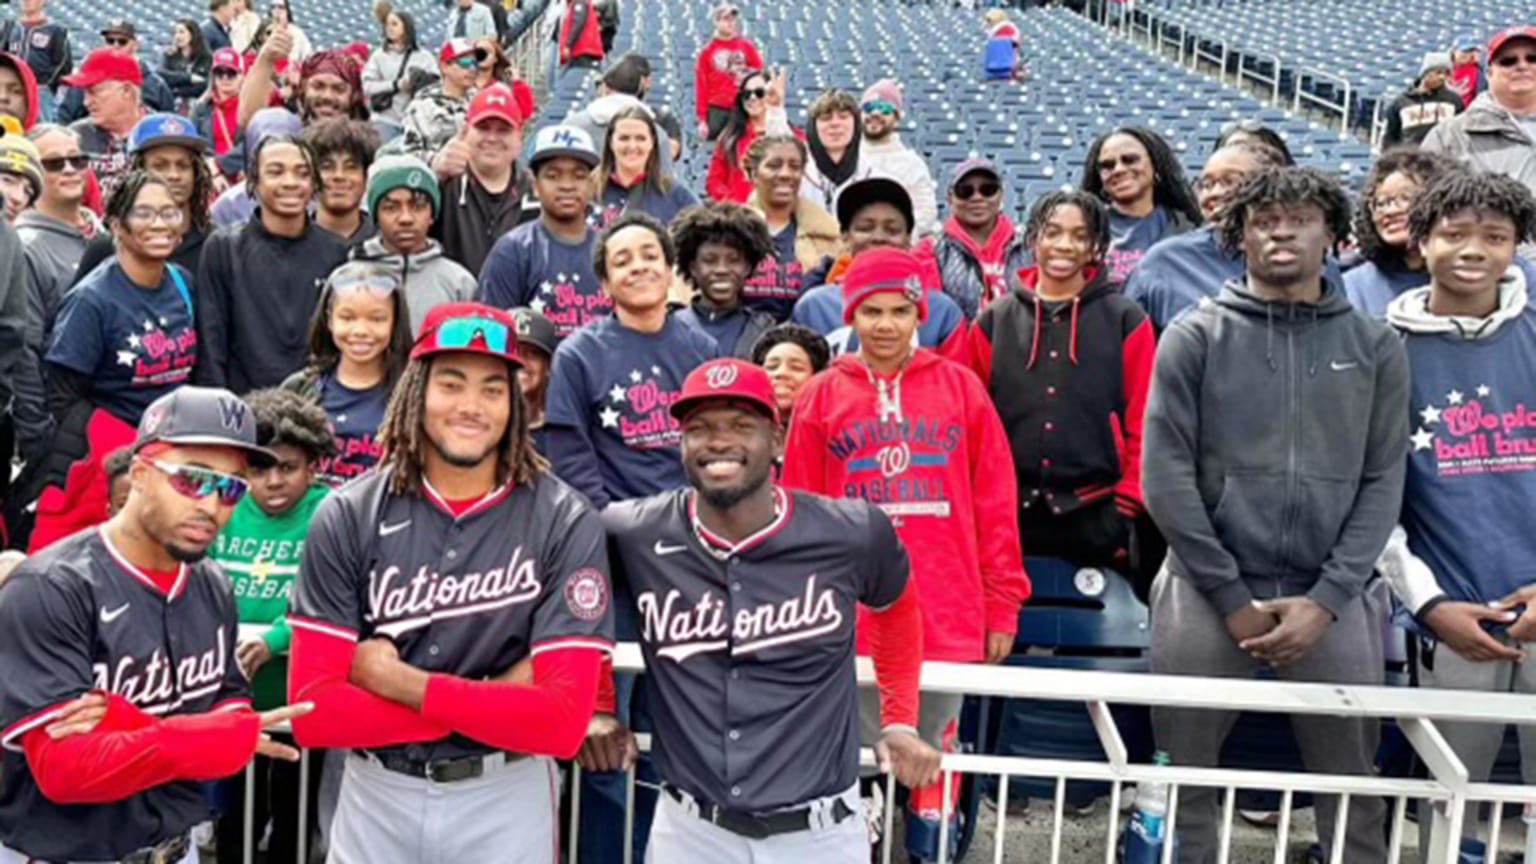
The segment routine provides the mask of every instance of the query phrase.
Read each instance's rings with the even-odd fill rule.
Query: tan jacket
[[[820,206],[801,197],[798,201],[795,216],[797,231],[795,249],[796,258],[805,272],[809,273],[821,265],[825,258],[837,255],[842,245],[840,228],[835,218]],[[746,206],[760,213],[763,212],[755,191],[746,202]]]

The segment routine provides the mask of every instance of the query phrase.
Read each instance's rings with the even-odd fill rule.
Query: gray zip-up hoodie
[[[430,310],[443,303],[472,301],[477,284],[477,278],[462,266],[443,255],[441,243],[431,239],[427,249],[414,255],[405,256],[387,252],[380,237],[373,237],[363,243],[360,250],[354,257],[359,260],[377,261],[397,269],[402,275],[413,338],[418,335]]]
[[[1334,614],[1361,592],[1399,516],[1406,461],[1409,378],[1405,350],[1386,325],[1355,314],[1339,284],[1327,284],[1317,305],[1263,301],[1248,292],[1243,282],[1229,282],[1215,300],[1206,300],[1163,333],[1144,422],[1143,489],[1148,509],[1169,541],[1171,574],[1189,580],[1226,617],[1256,598],[1306,595]]]

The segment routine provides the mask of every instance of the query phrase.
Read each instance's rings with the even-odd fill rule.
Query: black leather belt
[[[445,759],[430,760],[410,757],[401,752],[386,752],[364,751],[367,758],[373,759],[388,771],[412,777],[428,779],[438,783],[455,783],[478,778],[484,775],[487,769],[503,763],[509,764],[524,758],[522,754],[515,754],[502,752]]]
[[[700,800],[670,785],[663,785],[664,791],[679,803],[692,808],[700,819],[744,838],[759,840],[779,835],[802,832],[813,828],[813,807],[809,806],[763,814],[756,814],[728,809]],[[828,809],[832,824],[840,824],[855,813],[841,797],[836,797]]]
[[[152,847],[139,850],[122,858],[120,864],[179,864],[187,855],[192,847],[188,836],[184,835],[160,843]]]

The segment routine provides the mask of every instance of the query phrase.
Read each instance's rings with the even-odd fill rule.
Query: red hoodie
[[[38,86],[34,72],[24,60],[10,53],[0,52],[0,65],[7,66],[17,72],[23,86],[27,105],[25,117],[19,118],[25,131],[30,131],[38,122],[39,106]]]
[[[563,67],[578,59],[588,59],[601,62],[604,56],[598,12],[590,0],[572,0],[568,6],[560,28],[560,62]]]
[[[910,555],[923,621],[925,660],[977,663],[984,659],[986,633],[1016,633],[1019,609],[1031,592],[1024,569],[1018,524],[1018,500],[1011,453],[1004,429],[982,383],[971,370],[928,351],[916,351],[903,371],[889,378],[874,375],[858,356],[843,355],[808,384],[797,399],[786,447],[784,485],[836,497],[863,498],[879,505],[889,515]],[[860,654],[870,649],[861,609]],[[883,417],[880,394],[887,396]]]
[[[713,39],[701,52],[696,62],[695,79],[697,120],[706,121],[711,107],[729,111],[733,109],[741,79],[751,70],[763,69],[762,58],[753,44],[744,38],[738,37],[730,40]]]

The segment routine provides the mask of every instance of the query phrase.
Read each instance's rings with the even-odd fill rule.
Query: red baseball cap
[[[60,80],[68,86],[83,89],[87,89],[99,83],[110,81],[117,81],[142,87],[143,75],[137,59],[120,53],[114,49],[101,48],[93,51],[86,57],[78,72]]]
[[[736,358],[724,358],[706,362],[688,375],[684,382],[680,396],[670,407],[671,415],[680,421],[708,402],[739,400],[752,403],[777,424],[780,420],[772,382],[767,372],[754,364]]]
[[[523,366],[518,351],[516,322],[510,313],[478,303],[460,302],[438,305],[429,312],[410,356],[414,360],[451,352],[473,353],[500,358],[517,367]]]
[[[221,48],[213,54],[211,68],[215,69],[226,68],[237,71],[244,71],[245,65],[242,56],[232,48]]]
[[[439,60],[443,63],[448,63],[467,55],[473,54],[477,50],[477,46],[473,41],[463,38],[453,38],[444,43],[440,49]]]
[[[521,125],[524,118],[520,107],[512,90],[502,83],[495,83],[481,90],[470,103],[467,114],[467,125],[476,126],[481,120],[489,118],[501,118],[516,128]]]
[[[1508,28],[1495,35],[1488,44],[1487,53],[1487,58],[1491,62],[1499,51],[1509,42],[1516,39],[1524,39],[1536,42],[1536,26],[1525,25]]]

